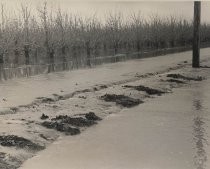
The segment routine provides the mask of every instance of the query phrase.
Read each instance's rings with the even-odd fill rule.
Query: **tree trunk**
[[[87,60],[87,66],[91,67],[91,63],[90,59],[91,55],[90,42],[88,41],[86,42],[86,46]]]
[[[20,53],[17,45],[18,43],[16,39],[15,43],[14,56],[15,56],[14,60],[14,64],[16,68],[17,67],[19,63],[19,59]]]
[[[0,51],[0,80],[4,79],[3,78],[4,71],[3,73],[4,70],[3,67],[4,62],[3,57],[3,52]]]
[[[53,47],[51,50],[50,48],[49,54],[50,62],[49,66],[48,73],[53,72],[55,71],[54,58],[54,52],[55,54]]]
[[[66,70],[67,69],[67,65],[66,54],[66,47],[64,45],[62,48],[62,52],[63,66],[63,70]]]
[[[25,64],[28,65],[29,65],[30,61],[29,58],[30,60],[29,55],[29,45],[24,45],[24,49],[25,59]]]

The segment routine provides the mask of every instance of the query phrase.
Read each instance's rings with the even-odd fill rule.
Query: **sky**
[[[172,15],[178,17],[183,17],[189,20],[193,19],[193,1],[128,1],[124,0],[120,1],[116,1],[108,0],[109,1],[99,0],[92,1],[84,0],[79,0],[75,1],[69,0],[0,0],[0,4],[4,4],[7,11],[11,14],[20,12],[20,7],[21,3],[30,6],[31,10],[35,13],[38,8],[46,1],[49,7],[53,10],[60,8],[68,13],[78,14],[82,16],[87,16],[87,17],[91,16],[95,14],[101,19],[110,12],[119,11],[126,16],[134,12],[141,11],[141,14],[147,19],[153,14],[157,14],[162,17],[168,16]],[[210,2],[206,1],[202,3],[202,12],[201,14],[202,18],[202,22],[210,23]]]

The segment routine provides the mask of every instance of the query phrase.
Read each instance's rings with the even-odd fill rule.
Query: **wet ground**
[[[34,101],[38,97],[52,97],[52,94],[57,94],[61,95],[68,94],[77,90],[85,89],[95,85],[103,84],[107,84],[121,81],[126,80],[132,80],[137,73],[138,76],[143,76],[147,73],[151,73],[159,71],[164,71],[165,69],[169,69],[179,62],[188,61],[189,65],[191,61],[192,53],[192,51],[185,52],[174,54],[170,54],[162,56],[155,57],[144,59],[133,60],[125,62],[121,62],[112,64],[108,64],[102,65],[92,69],[86,69],[71,71],[53,73],[40,75],[27,78],[14,79],[2,82],[0,82],[0,113],[9,107],[16,107],[16,106],[29,104]],[[201,49],[201,58],[204,59],[209,58],[210,48]]]
[[[62,138],[37,156],[25,163],[21,169],[59,169],[57,168],[66,169],[125,169],[176,169],[206,169],[210,168],[210,147],[209,143],[210,131],[209,123],[210,125],[210,80],[199,82],[194,82],[189,86],[185,86],[174,90],[173,94],[164,95],[133,108],[129,109],[123,109],[120,113],[108,116],[106,119],[96,126],[91,128],[80,135],[73,137]]]
[[[36,157],[26,163],[28,169],[40,163],[40,168],[47,169],[44,163],[48,161],[47,157],[53,158],[64,149],[76,152],[81,150],[75,158],[82,157],[81,160],[85,159],[84,164],[90,160],[96,160],[94,165],[103,166],[103,161],[95,159],[91,155],[99,153],[94,151],[101,151],[101,158],[106,158],[102,155],[107,156],[106,151],[111,154],[115,154],[120,157],[116,159],[113,155],[108,155],[106,163],[110,162],[110,168],[121,166],[121,168],[130,166],[134,168],[140,165],[136,157],[145,155],[144,161],[148,158],[155,146],[160,150],[156,152],[157,157],[151,155],[151,161],[164,162],[159,159],[158,154],[164,158],[161,147],[157,147],[161,142],[161,137],[167,140],[162,142],[169,149],[178,149],[177,147],[173,147],[169,141],[174,130],[188,130],[187,133],[192,134],[185,125],[178,109],[183,107],[182,113],[188,111],[189,106],[185,105],[185,99],[188,100],[185,96],[189,90],[200,90],[201,86],[195,85],[209,85],[210,63],[209,49],[202,49],[202,69],[192,69],[189,61],[191,52],[184,52],[182,53],[126,62],[104,65],[105,66],[84,70],[79,70],[71,72],[64,72],[21,79],[16,79],[5,82],[1,82],[0,89],[3,94],[0,103],[0,168],[5,169],[12,168],[16,169],[24,162],[28,159],[36,155],[41,158],[37,164],[33,164]],[[64,152],[63,155],[59,154],[58,164],[63,167],[57,167],[63,169],[69,169],[70,165],[67,156],[72,156],[71,152]],[[176,140],[174,136],[173,144],[179,144],[193,148],[191,144],[184,145],[185,135]],[[176,116],[180,116],[182,122],[176,126],[173,120],[176,120]],[[173,101],[175,108],[168,106],[172,103],[169,96],[173,99],[172,95],[176,95]],[[79,153],[90,153],[90,158],[84,157]],[[88,145],[90,141],[91,152],[88,148],[84,147],[83,151],[79,148]],[[77,138],[78,145],[68,145]],[[59,151],[51,150],[54,145],[58,145]],[[163,117],[167,122],[158,124]],[[208,88],[204,88],[202,91],[208,94]],[[154,139],[149,143],[148,136]],[[47,149],[39,154],[38,150]],[[198,120],[198,126],[204,123]],[[152,112],[148,112],[147,104]],[[175,116],[166,114],[173,112]],[[89,132],[97,132],[91,136],[92,133],[85,134]],[[197,144],[203,144],[200,139]],[[178,97],[184,95],[183,100]],[[168,155],[165,151],[165,157],[168,158]],[[177,95],[181,90],[183,94]],[[182,104],[176,101],[182,100]],[[123,154],[121,150],[128,152]],[[128,165],[124,164],[127,159]],[[187,119],[191,116],[189,112]],[[160,102],[165,96],[166,99]],[[77,167],[76,161],[75,159],[75,167]],[[150,152],[146,157],[147,151]],[[106,169],[109,166],[104,165]],[[132,139],[135,135],[136,139]],[[188,163],[192,166],[192,162]],[[44,154],[46,151],[48,155]],[[73,156],[71,162],[73,163]]]

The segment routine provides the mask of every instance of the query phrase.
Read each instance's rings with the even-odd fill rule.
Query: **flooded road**
[[[97,125],[74,137],[64,137],[57,141],[35,157],[27,161],[21,169],[110,169],[210,169],[210,147],[209,143],[210,129],[210,79],[206,81],[195,83],[190,86],[183,87],[175,90],[173,94],[164,95],[131,109],[125,109],[119,113],[111,115]]]

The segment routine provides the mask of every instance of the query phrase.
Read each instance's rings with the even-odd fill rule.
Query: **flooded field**
[[[0,82],[0,90],[1,94],[0,99],[0,111],[5,108],[18,106],[21,105],[29,104],[33,101],[38,97],[47,96],[52,96],[53,93],[60,94],[67,94],[76,90],[86,89],[88,87],[98,84],[104,84],[116,82],[122,80],[129,80],[127,79],[132,78],[137,74],[142,75],[146,73],[158,71],[173,67],[175,65],[180,62],[187,61],[190,63],[191,59],[192,51],[187,51],[189,52],[185,52],[174,54],[170,54],[151,58],[134,60],[129,61],[125,62],[121,62],[112,64],[107,64],[91,69],[86,69],[46,74],[35,76],[33,77],[16,79]],[[209,57],[210,48],[206,48],[201,50],[202,59],[205,59]]]
[[[210,80],[206,80],[201,82],[194,82],[190,86],[186,86],[175,90],[173,94],[165,95],[157,98],[133,108],[129,109],[123,109],[120,113],[111,115],[96,126],[75,137],[68,137],[62,138],[53,144],[47,149],[42,152],[37,156],[26,162],[21,169],[35,169],[39,168],[48,169],[97,169],[148,169],[210,169],[210,148],[209,144],[210,128],[210,85]]]

